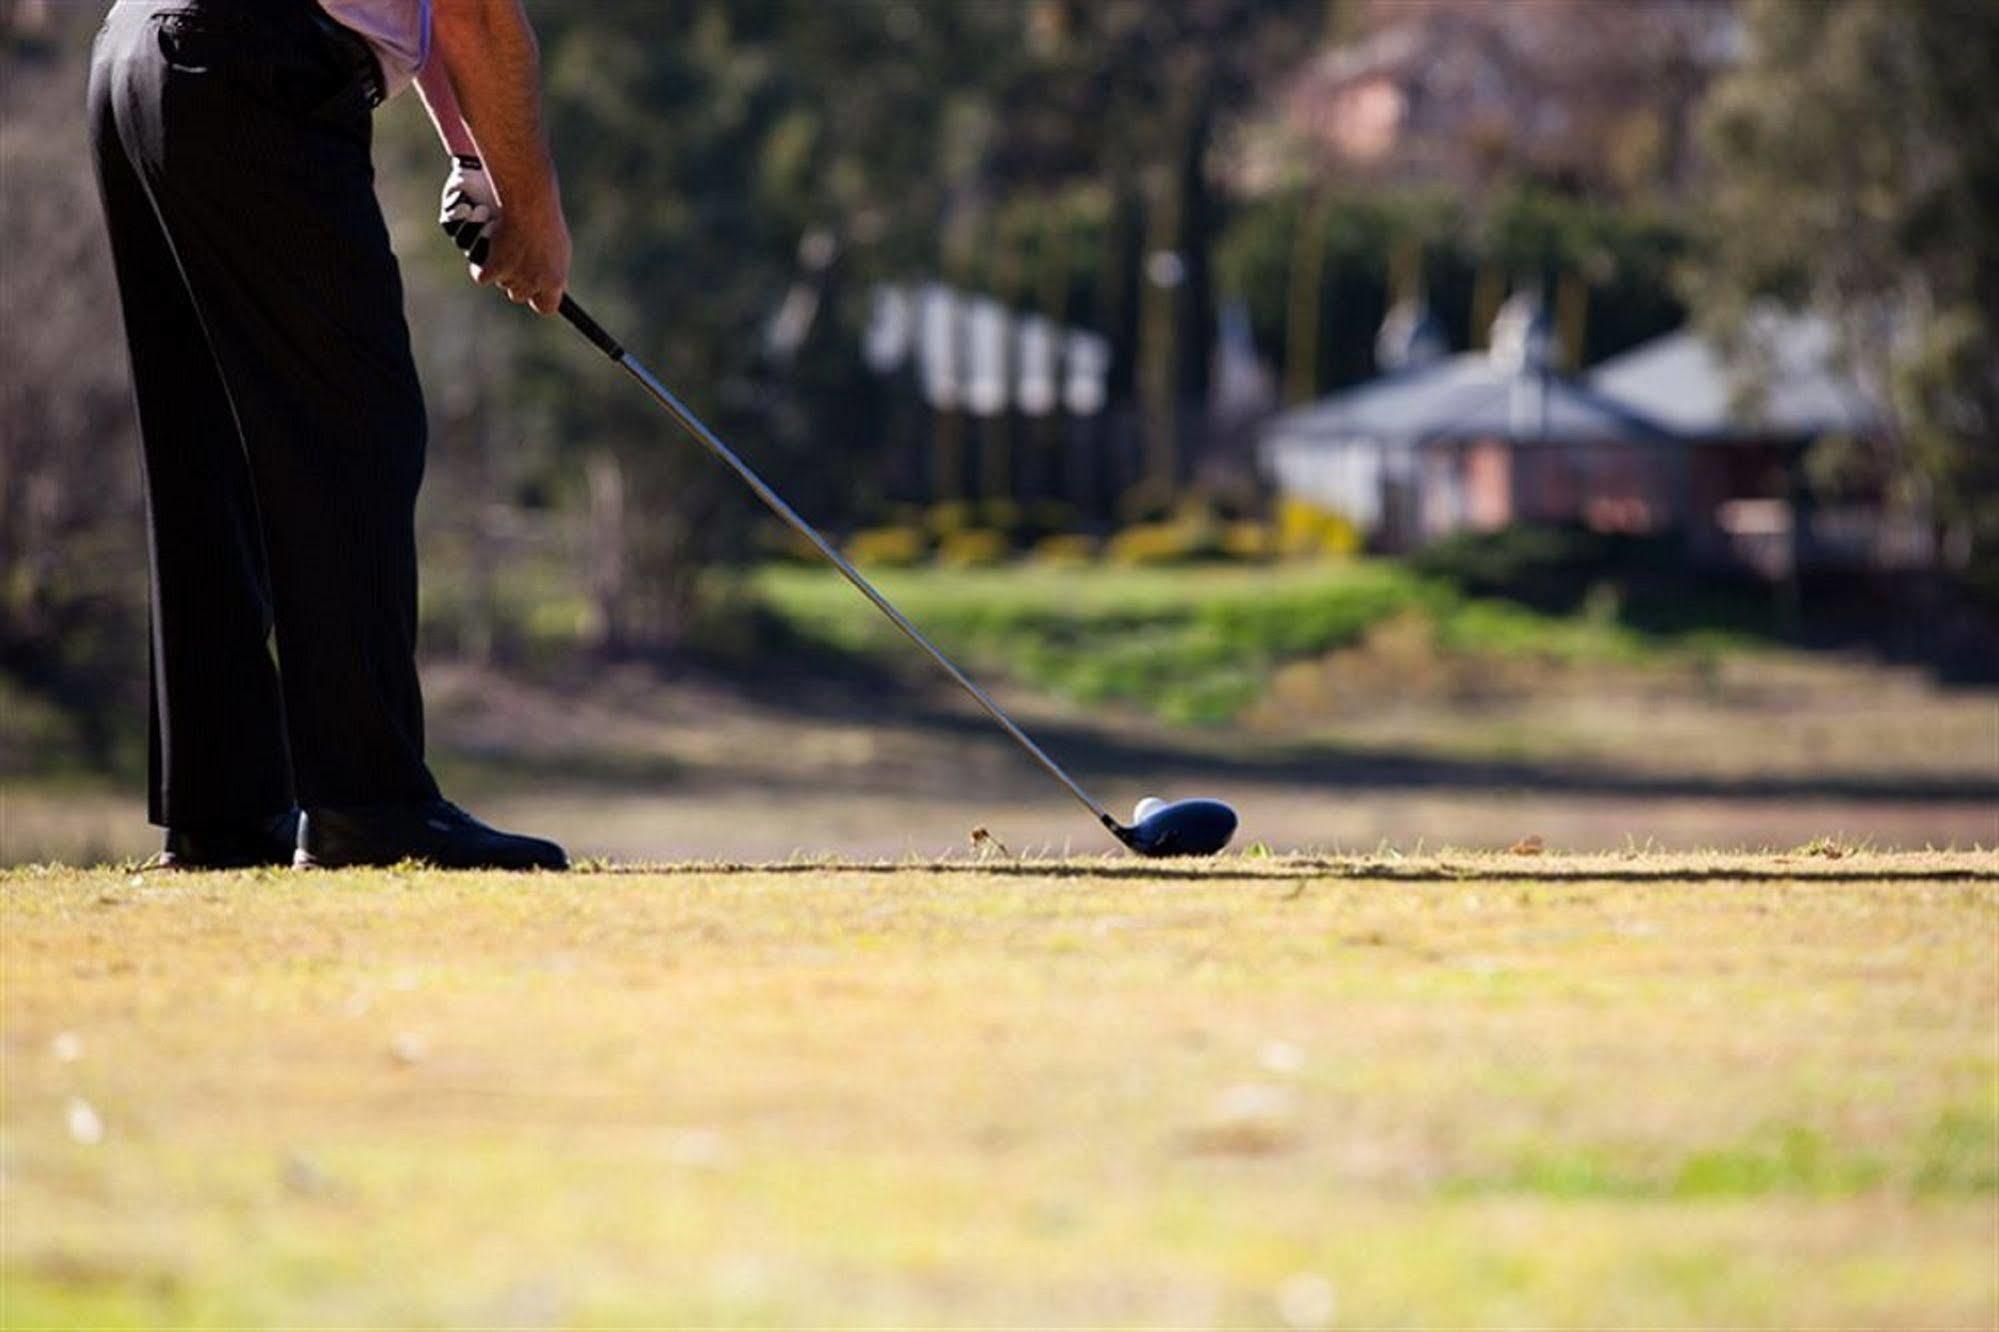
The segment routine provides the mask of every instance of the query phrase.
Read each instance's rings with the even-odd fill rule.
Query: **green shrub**
[[[1363,545],[1363,537],[1358,527],[1345,516],[1294,497],[1285,497],[1278,506],[1276,539],[1283,553],[1291,556],[1347,558],[1357,554]]]
[[[1098,554],[1098,544],[1094,538],[1081,534],[1060,534],[1044,537],[1033,545],[1031,556],[1036,563],[1060,567],[1075,567],[1090,564]]]
[[[1004,532],[988,529],[970,529],[952,533],[941,540],[938,549],[938,561],[947,566],[959,568],[979,568],[995,566],[1004,562],[1010,553],[1010,544]]]
[[[822,558],[811,543],[788,525],[773,520],[761,524],[756,531],[753,547],[766,558],[793,563],[814,564]]]
[[[964,501],[946,501],[931,506],[924,515],[924,524],[933,535],[940,538],[976,527],[977,523],[974,506]]]
[[[1114,534],[1106,545],[1105,556],[1111,563],[1131,567],[1174,565],[1217,556],[1222,552],[1218,534],[1210,524],[1175,519],[1165,522],[1133,524]]]
[[[1055,536],[1074,532],[1085,519],[1074,505],[1056,500],[1042,499],[1027,505],[1023,520],[1025,528],[1040,537]]]
[[[1281,543],[1276,529],[1265,523],[1243,521],[1229,524],[1222,529],[1219,540],[1222,553],[1230,559],[1246,561],[1260,561],[1270,559],[1281,553]]]
[[[891,526],[859,530],[848,541],[845,553],[853,563],[875,567],[911,567],[924,561],[929,553],[929,543],[926,534],[919,528],[908,526]]]
[[[1570,605],[1605,566],[1607,553],[1605,538],[1580,528],[1518,525],[1490,533],[1460,532],[1441,539],[1410,556],[1410,567],[1425,575],[1443,579],[1474,595],[1507,595],[1538,605]]]
[[[1023,526],[1026,516],[1021,505],[1009,499],[986,499],[975,506],[980,526],[1008,533],[1012,533]]]
[[[977,669],[992,671],[1087,704],[1127,704],[1172,721],[1214,723],[1230,720],[1268,694],[1273,678],[1287,665],[1360,644],[1383,624],[1405,619],[1419,624],[1436,651],[1466,658],[1533,657],[1560,664],[1641,664],[1656,657],[1660,641],[1598,614],[1553,616],[1511,602],[1466,599],[1447,583],[1414,575],[1401,565],[1380,561],[1255,566],[1185,563],[1156,567],[1074,566],[1086,548],[1080,538],[1043,541],[1030,561],[993,569],[1007,550],[998,533],[981,531],[954,536],[936,566],[883,572],[883,591],[945,648]],[[901,650],[892,626],[852,612],[850,591],[824,573],[775,568],[760,573],[757,584],[776,616],[803,635],[852,651]]]

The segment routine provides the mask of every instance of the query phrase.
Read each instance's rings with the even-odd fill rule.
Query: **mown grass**
[[[1740,646],[1725,634],[1648,635],[1623,625],[1607,602],[1570,615],[1547,614],[1504,601],[1466,598],[1448,584],[1385,560],[1281,565],[1078,571],[1021,565],[994,569],[930,568],[869,572],[887,596],[948,651],[1084,703],[1125,701],[1177,722],[1212,723],[1231,719],[1267,695],[1272,675],[1282,664],[1358,644],[1371,628],[1398,617],[1414,617],[1426,624],[1438,651],[1473,657],[1535,657],[1562,664],[1635,666]],[[883,652],[900,644],[896,629],[856,605],[852,591],[832,570],[774,565],[755,574],[750,587],[802,636],[851,652]]]
[[[1998,1310],[1999,857],[1878,856],[1841,849],[1778,857],[1229,858],[1201,868],[1106,860],[929,865],[692,866],[527,879],[422,872],[202,875],[28,869],[4,878],[5,1187],[0,1316],[8,1326],[1801,1326],[1989,1326]]]

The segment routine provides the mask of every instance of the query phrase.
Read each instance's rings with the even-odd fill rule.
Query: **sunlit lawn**
[[[1499,601],[1467,601],[1446,584],[1386,560],[1151,568],[1011,566],[977,569],[924,568],[873,570],[869,574],[916,623],[980,665],[1087,704],[1121,700],[1172,721],[1214,723],[1235,718],[1268,693],[1278,667],[1359,643],[1370,630],[1399,617],[1419,626],[1431,651],[1479,658],[1536,657],[1587,665],[1639,664],[1714,652],[1732,638],[1705,633],[1656,642],[1605,617],[1545,615]],[[852,592],[829,569],[774,566],[759,571],[750,585],[766,605],[802,635],[849,651],[904,654],[895,630],[879,617],[858,613]]]
[[[1202,871],[1111,861],[602,872],[530,879],[409,872],[191,876],[31,870],[0,877],[4,898],[4,1320],[7,1326],[1171,1325],[1991,1326],[1998,1311],[1999,856],[1869,857],[1834,853],[1739,859],[1226,860]]]

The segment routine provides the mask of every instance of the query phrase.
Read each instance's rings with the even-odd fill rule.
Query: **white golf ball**
[[[1148,796],[1138,801],[1134,809],[1133,820],[1134,824],[1140,823],[1156,811],[1164,807],[1168,803],[1159,798]]]

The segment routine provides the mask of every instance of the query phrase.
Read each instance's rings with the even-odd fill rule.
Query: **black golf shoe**
[[[566,870],[568,860],[562,848],[546,840],[502,832],[484,824],[449,802],[440,800],[431,803],[338,808],[310,807],[302,816],[295,861],[299,868],[391,865],[408,859],[447,869]]]
[[[300,811],[292,809],[265,819],[194,827],[169,827],[162,850],[151,863],[153,868],[193,870],[226,869],[292,865],[298,841]]]

